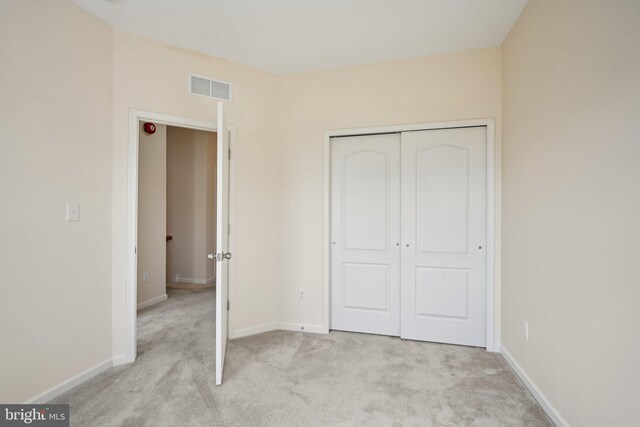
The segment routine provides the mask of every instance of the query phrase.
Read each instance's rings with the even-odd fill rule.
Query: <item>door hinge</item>
[[[230,161],[231,157],[231,151],[229,148],[228,153],[228,158]]]
[[[230,309],[230,302],[231,301],[227,300],[227,311],[231,310]]]
[[[137,246],[134,246],[134,254],[137,254]]]

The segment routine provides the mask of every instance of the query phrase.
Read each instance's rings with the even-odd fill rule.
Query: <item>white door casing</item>
[[[228,289],[229,267],[228,257],[230,257],[229,250],[229,141],[228,130],[224,119],[223,102],[218,102],[217,110],[217,161],[216,170],[217,174],[216,203],[216,263],[216,333],[215,337],[216,373],[216,384],[220,385],[222,381],[225,355],[228,333]]]
[[[402,338],[485,347],[486,343],[486,234],[487,230],[486,157],[486,127],[470,127],[402,132],[402,240],[401,272],[402,315]]]
[[[332,141],[331,164],[331,258],[332,274],[331,301],[332,306],[331,329],[389,335],[400,335],[400,250],[399,246],[400,230],[400,133],[337,138]]]

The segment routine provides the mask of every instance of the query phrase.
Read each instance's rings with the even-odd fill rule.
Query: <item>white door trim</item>
[[[217,124],[213,121],[205,121],[184,117],[135,109],[129,109],[129,139],[127,188],[128,186],[126,241],[126,272],[125,315],[126,340],[125,357],[114,361],[114,365],[130,363],[135,360],[137,352],[136,346],[137,300],[137,258],[136,254],[137,238],[138,190],[139,121],[148,121],[168,125],[207,131],[217,131]],[[236,180],[235,176],[237,155],[231,155],[230,165],[229,200],[229,222],[231,229],[229,240],[230,252],[236,255],[235,244]],[[229,260],[229,299],[232,299],[233,280],[235,276],[235,257]],[[228,124],[230,149],[234,154],[236,151],[236,128]]]
[[[327,130],[324,134],[324,239],[323,304],[324,308],[323,319],[323,333],[329,333],[330,305],[330,279],[331,275],[330,266],[331,261],[330,252],[331,248],[330,241],[331,237],[330,220],[330,171],[330,141],[331,137],[401,132],[405,131],[426,130],[480,126],[486,126],[487,130],[487,269],[487,282],[486,350],[493,352],[499,352],[500,345],[496,338],[500,336],[500,325],[496,323],[495,309],[499,309],[495,291],[495,272],[496,268],[495,239],[496,234],[495,213],[496,209],[495,202],[495,175],[496,171],[495,156],[495,119],[488,118],[486,119],[479,119],[387,126],[351,129]]]

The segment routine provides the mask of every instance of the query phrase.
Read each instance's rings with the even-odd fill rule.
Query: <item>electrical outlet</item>
[[[144,272],[143,275],[143,282],[148,282],[150,279],[150,273],[148,272]]]
[[[528,340],[529,338],[529,328],[528,321],[525,319],[523,319],[522,322],[522,335],[525,340]]]
[[[299,288],[298,295],[298,300],[303,301],[305,298],[305,289],[303,288]]]

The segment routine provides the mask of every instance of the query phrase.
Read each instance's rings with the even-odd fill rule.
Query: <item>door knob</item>
[[[207,256],[208,259],[211,260],[221,261],[225,259],[231,259],[232,255],[230,252],[223,252],[216,254],[212,253],[208,253]]]

